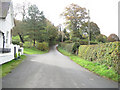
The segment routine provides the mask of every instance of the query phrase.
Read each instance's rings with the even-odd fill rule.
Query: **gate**
[[[16,57],[16,47],[14,47],[14,57]]]

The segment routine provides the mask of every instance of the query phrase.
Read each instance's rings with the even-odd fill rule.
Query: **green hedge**
[[[84,38],[82,41],[82,39],[78,41],[75,41],[81,44],[79,45],[88,45],[88,40],[84,40]],[[90,41],[91,46],[92,45],[95,44],[99,44],[98,43],[94,41]],[[76,43],[70,40],[66,40],[65,43]]]
[[[88,40],[83,40],[79,41],[80,43],[80,45],[88,45]],[[90,41],[91,46],[92,45],[95,44],[99,44],[98,43],[94,41]]]
[[[37,49],[41,50],[42,51],[48,51],[49,49],[49,44],[47,42],[43,42],[41,43],[37,43]]]
[[[60,48],[61,47],[67,51],[71,53],[76,53],[76,52],[80,45],[79,43],[69,43],[61,42],[63,43],[59,43]]]
[[[118,58],[120,54],[120,52],[119,54],[120,50],[118,50],[119,48],[118,47],[120,46],[120,42],[114,42],[112,43],[108,43],[96,45],[82,45],[79,47],[79,51],[78,56],[86,60],[92,61],[95,62],[100,62],[98,63],[103,64],[107,66],[109,67],[107,68],[112,68],[110,67],[114,68],[114,70],[118,71],[118,61],[119,59]]]
[[[12,39],[12,43],[15,44],[20,45],[20,40],[19,36],[13,36]]]

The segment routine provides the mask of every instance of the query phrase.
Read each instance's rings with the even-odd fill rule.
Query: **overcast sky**
[[[112,33],[114,33],[118,35],[118,1],[120,1],[120,0],[27,0],[29,2],[33,4],[36,4],[38,7],[40,11],[44,11],[44,15],[53,23],[57,26],[58,25],[63,23],[64,21],[62,17],[60,15],[64,10],[66,6],[67,6],[72,3],[78,4],[80,6],[90,10],[90,13],[91,21],[95,22],[99,26],[101,33],[106,35],[108,36]],[[16,3],[21,3],[26,0],[14,0],[13,0],[13,4],[16,5]]]

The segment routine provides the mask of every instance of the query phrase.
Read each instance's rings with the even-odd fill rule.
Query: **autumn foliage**
[[[110,34],[110,36],[106,39],[110,42],[119,41],[119,37],[115,34]]]

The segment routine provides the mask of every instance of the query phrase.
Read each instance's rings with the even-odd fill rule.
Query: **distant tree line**
[[[96,23],[94,22],[89,22],[90,16],[89,17],[87,9],[79,6],[80,5],[74,4],[70,4],[70,5],[66,7],[64,11],[61,15],[65,18],[66,22],[65,21],[66,29],[65,28],[63,32],[64,32],[64,41],[70,39],[68,40],[75,41],[88,41],[88,38],[90,38],[90,41],[99,42],[106,43],[104,42],[114,41],[118,41],[119,39],[117,35],[113,34],[108,37],[102,34],[101,33],[100,29]],[[67,28],[69,31],[69,33],[67,32],[66,31]],[[88,28],[89,25],[89,30]]]
[[[16,25],[13,30],[13,36],[15,36],[19,35],[19,37],[22,43],[26,42],[27,41],[31,42],[32,44],[33,42],[33,46],[36,46],[36,43],[39,42],[48,42],[50,44],[55,43],[57,41],[58,37],[58,31],[57,27],[54,26],[44,15],[43,11],[39,11],[38,7],[35,5],[30,5],[25,13],[23,8],[24,15],[22,12],[23,18],[20,22],[20,20],[15,20]]]
[[[16,9],[18,9],[15,12],[15,16],[20,13],[22,16],[22,20],[15,20],[16,25],[13,30],[13,36],[19,36],[19,39],[22,43],[29,42],[33,43],[33,46],[36,46],[36,43],[46,42],[50,44],[50,45],[55,43],[58,42],[63,42],[61,41],[70,42],[77,42],[84,41],[86,45],[88,41],[88,39],[92,42],[98,43],[101,42],[103,43],[108,42],[118,41],[119,39],[117,35],[113,34],[112,34],[108,37],[102,34],[101,33],[99,26],[94,22],[89,22],[90,17],[86,8],[80,7],[79,5],[75,4],[71,4],[65,8],[64,12],[61,14],[65,19],[66,20],[65,25],[66,26],[62,32],[61,27],[61,25],[57,26],[57,27],[52,24],[45,16],[43,11],[40,11],[36,5],[31,5],[28,3],[23,3],[23,5],[17,5]],[[18,42],[18,39],[13,39],[14,42]],[[89,25],[89,30],[88,28]]]

